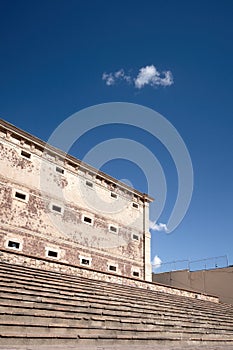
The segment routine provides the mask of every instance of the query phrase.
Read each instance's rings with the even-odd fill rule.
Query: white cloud
[[[162,263],[162,261],[158,256],[157,254],[153,259],[152,261],[152,265],[154,269],[158,269],[161,265]]]
[[[163,86],[169,86],[173,84],[174,83],[173,79],[173,75],[172,75],[171,71],[165,71],[164,73],[163,71],[164,77],[165,78],[160,78],[160,84]]]
[[[136,79],[135,80],[135,86],[140,89],[141,88],[146,85],[151,84],[156,77],[158,78],[159,77],[159,73],[156,68],[156,67],[152,65],[150,66],[142,67],[139,71],[139,72]]]
[[[150,66],[143,67],[140,69],[136,79],[134,80],[135,86],[136,88],[140,89],[144,87],[145,85],[156,86],[169,86],[173,84],[173,77],[171,72],[167,71],[160,73],[154,65],[150,65]]]
[[[172,85],[174,83],[173,78],[171,71],[167,71],[159,72],[154,65],[150,65],[140,68],[136,78],[135,78],[130,75],[125,73],[124,69],[120,69],[115,72],[106,73],[105,71],[102,76],[102,80],[105,81],[107,86],[115,85],[117,81],[124,81],[129,84],[133,83],[134,87],[137,89],[141,89],[147,85],[154,87],[162,86],[165,87]]]
[[[156,221],[152,222],[154,221],[150,221],[149,224],[149,228],[154,231],[163,231],[168,232],[168,229],[166,224],[160,223],[157,224]]]
[[[103,73],[102,77],[103,78],[101,79],[106,81],[106,85],[110,86],[115,84],[115,80],[113,75],[111,74],[113,73],[107,74],[108,73]]]
[[[117,81],[121,80],[125,80],[127,83],[131,83],[131,77],[125,73],[123,69],[121,69],[113,73],[103,73],[102,78],[102,80],[104,80],[108,86],[115,85]]]
[[[123,77],[124,77],[125,73],[124,75],[124,71],[125,70],[121,69],[120,70],[115,72],[114,76],[116,77],[114,78],[119,78],[119,79]]]

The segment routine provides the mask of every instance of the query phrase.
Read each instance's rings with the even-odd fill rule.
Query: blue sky
[[[179,227],[170,234],[152,231],[152,256],[158,255],[163,262],[186,259],[194,260],[228,254],[229,263],[233,265],[233,164],[232,160],[233,140],[233,1],[171,1],[113,1],[45,0],[0,0],[0,117],[44,140],[48,139],[53,130],[65,119],[81,109],[98,104],[118,101],[139,104],[153,109],[169,120],[182,136],[191,156],[194,172],[194,192],[188,212]],[[116,137],[130,138],[144,145],[154,153],[162,165],[167,181],[167,200],[159,222],[166,223],[171,212],[177,193],[177,175],[172,159],[162,144],[141,130],[118,125],[100,127],[80,138],[70,152],[82,159],[87,151],[100,142]],[[146,174],[130,161],[112,160],[103,166],[102,170],[120,179],[125,178],[141,191],[147,191]],[[160,79],[164,78],[164,72],[171,72],[173,79],[169,84],[151,82],[137,88],[135,82],[141,69],[153,65],[160,74]],[[123,70],[124,74],[111,85],[106,85],[107,79],[103,80],[103,73],[112,74]]]

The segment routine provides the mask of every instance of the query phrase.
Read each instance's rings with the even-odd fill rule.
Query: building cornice
[[[21,143],[26,143],[33,147],[40,149],[44,153],[48,152],[61,160],[64,164],[69,163],[74,169],[77,168],[84,171],[89,173],[105,181],[111,185],[116,188],[117,187],[121,189],[129,192],[135,196],[139,197],[141,201],[151,203],[154,199],[147,194],[141,192],[129,186],[107,174],[87,164],[71,155],[70,155],[55,147],[50,145],[49,144],[19,128],[0,118],[0,129],[5,133],[8,138],[11,137],[20,140]]]

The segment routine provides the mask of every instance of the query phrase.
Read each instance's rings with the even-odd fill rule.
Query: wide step
[[[145,345],[168,344],[233,344],[233,309],[223,304],[219,304],[168,294],[126,286],[56,273],[5,264],[0,262],[0,345],[39,346],[64,345],[79,346],[87,344],[96,344],[101,346],[105,344],[140,344]]]

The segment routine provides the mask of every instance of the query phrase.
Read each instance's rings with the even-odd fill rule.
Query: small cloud
[[[130,75],[125,73],[124,69],[122,68],[115,72],[106,73],[105,71],[102,76],[102,80],[105,81],[107,86],[111,86],[115,85],[117,81],[124,81],[128,84],[133,84],[136,89],[141,89],[147,85],[154,87],[162,86],[165,87],[172,85],[174,82],[172,73],[168,69],[168,71],[159,72],[157,68],[153,65],[150,65],[140,68],[136,78]]]
[[[145,85],[156,86],[169,86],[173,84],[173,77],[171,72],[167,71],[160,73],[154,65],[149,65],[151,66],[142,67],[139,71],[137,77],[134,82],[135,83],[135,87],[139,89],[143,88]]]
[[[118,70],[120,71],[116,71],[114,75],[116,79],[118,79],[123,78],[125,74],[124,75],[124,70],[122,69]]]
[[[150,221],[149,224],[149,228],[154,231],[163,231],[168,232],[168,229],[166,224],[160,223],[157,224],[156,221],[152,222],[154,221]]]
[[[157,254],[153,259],[152,261],[152,265],[154,269],[158,269],[161,265],[162,263],[162,261],[158,256]]]
[[[164,74],[164,77],[162,78],[160,78],[160,85],[165,86],[169,86],[173,84],[174,83],[173,76],[171,72],[172,71],[166,71],[161,74]]]
[[[152,65],[150,66],[143,67],[139,70],[139,74],[138,74],[136,79],[135,80],[135,84],[136,88],[140,89],[146,85],[151,84],[156,77],[158,78],[159,77],[159,73],[156,68],[156,67]]]
[[[130,76],[126,74],[125,73],[123,69],[121,69],[113,73],[103,73],[102,78],[106,83],[106,85],[110,86],[115,85],[116,82],[120,80],[123,80],[127,82],[127,83],[131,83],[131,79],[132,80]]]
[[[132,83],[132,78],[128,75],[124,75],[124,79],[128,84]]]
[[[110,86],[115,84],[115,80],[113,75],[111,74],[113,73],[107,74],[108,73],[103,73],[102,77],[103,78],[101,79],[106,81],[106,85],[109,86]]]

